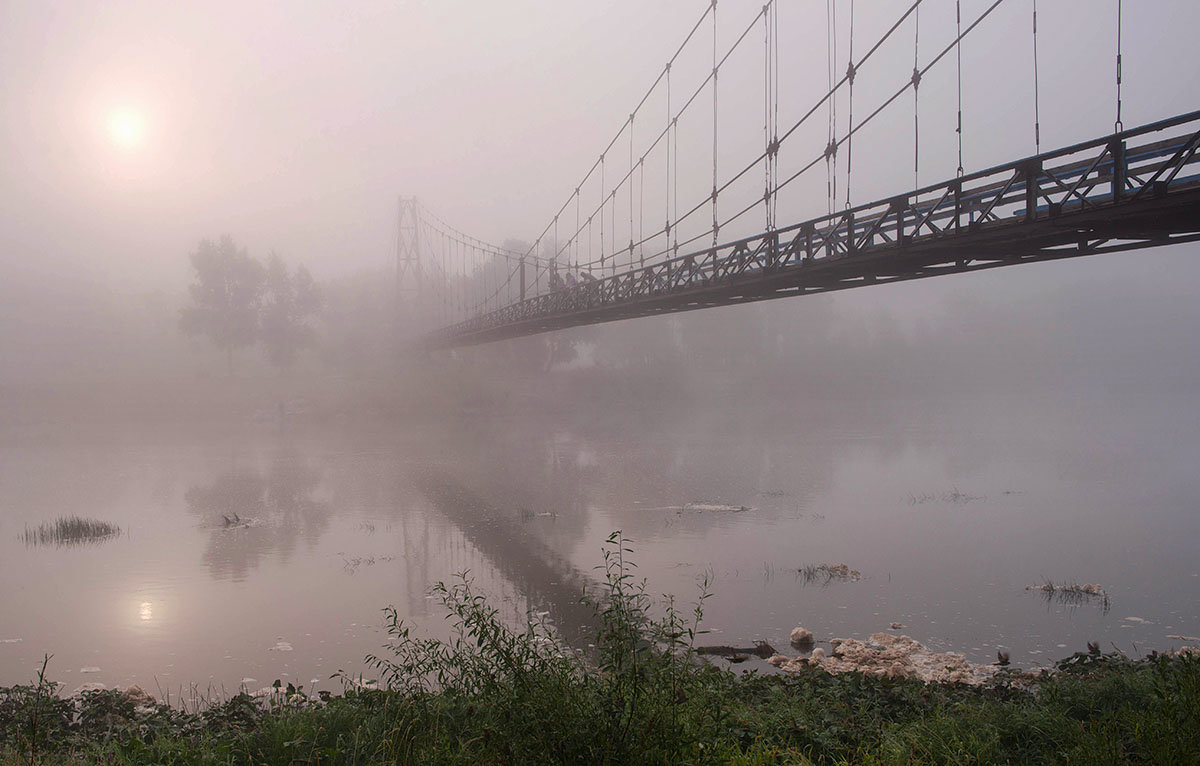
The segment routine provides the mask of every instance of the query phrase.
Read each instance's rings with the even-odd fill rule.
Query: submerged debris
[[[807,584],[814,581],[821,580],[826,583],[836,580],[844,582],[855,582],[861,580],[861,574],[858,570],[852,569],[844,563],[836,563],[832,564],[808,565],[797,570],[800,578]]]
[[[1175,634],[1171,634],[1167,636],[1168,639],[1185,641],[1192,642],[1200,642],[1200,637],[1183,635]]]
[[[243,529],[258,525],[258,520],[248,517],[241,517],[235,512],[231,514],[221,514],[221,527],[228,529]]]
[[[986,496],[961,492],[956,486],[949,491],[938,493],[925,492],[918,494],[908,494],[907,501],[910,506],[921,505],[934,502],[941,502],[951,504],[965,504],[975,501],[987,500]]]
[[[346,557],[345,554],[339,553],[343,558],[344,570],[353,575],[360,566],[371,566],[379,562],[389,562],[393,561],[395,557],[390,555],[385,555],[355,556],[351,558]]]
[[[677,508],[677,512],[745,512],[755,510],[754,508],[743,505],[736,505],[705,503],[697,503],[689,502]]]
[[[758,640],[752,648],[736,647],[721,645],[697,647],[696,652],[701,655],[713,655],[725,657],[731,661],[739,662],[751,655],[766,659],[773,656],[778,656],[776,650],[766,641]]]
[[[1101,585],[1092,583],[1086,584],[1080,584],[1074,583],[1057,585],[1052,582],[1048,581],[1039,585],[1027,586],[1025,590],[1036,590],[1053,593],[1057,592],[1076,593],[1081,595],[1098,596],[1104,596],[1106,593]]]
[[[790,659],[779,665],[783,670],[796,672],[809,667],[818,667],[830,673],[860,672],[878,677],[897,678],[914,678],[929,682],[941,682],[982,684],[993,676],[997,668],[970,663],[963,654],[934,652],[908,636],[897,636],[886,633],[875,633],[867,641],[833,638],[831,654],[827,657],[823,649],[814,649],[811,656]]]

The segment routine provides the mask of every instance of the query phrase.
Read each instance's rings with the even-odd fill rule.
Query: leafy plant
[[[539,760],[553,752],[556,761],[587,762],[626,761],[635,750],[677,756],[694,749],[700,739],[686,732],[680,710],[693,697],[692,690],[712,671],[695,660],[694,644],[708,591],[706,582],[689,620],[667,599],[660,617],[652,614],[654,601],[646,592],[645,581],[634,578],[629,541],[618,531],[606,540],[602,567],[605,578],[598,593],[583,596],[598,618],[594,655],[589,657],[564,645],[546,620],[531,617],[520,630],[506,625],[464,572],[453,586],[440,583],[432,590],[447,609],[452,631],[448,640],[417,637],[392,607],[386,610],[389,656],[369,655],[366,663],[378,671],[387,690],[404,695],[415,704],[466,704],[470,711],[503,711],[492,729],[485,723],[482,731],[506,731],[509,743],[519,743],[524,757]]]

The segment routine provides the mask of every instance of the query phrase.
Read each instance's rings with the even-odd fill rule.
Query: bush
[[[367,659],[390,692],[401,694],[431,722],[450,729],[449,736],[464,742],[464,755],[511,758],[526,763],[664,762],[702,759],[709,724],[720,719],[720,706],[710,704],[719,697],[705,693],[722,675],[696,661],[694,645],[707,592],[703,589],[690,618],[683,617],[668,598],[660,617],[652,616],[653,601],[645,591],[645,581],[635,579],[627,540],[618,531],[605,542],[602,592],[585,598],[596,614],[598,627],[593,656],[566,647],[543,620],[530,619],[522,631],[506,626],[464,575],[453,587],[439,584],[433,589],[449,612],[452,636],[448,641],[416,638],[393,609],[387,610],[390,658],[371,654]]]

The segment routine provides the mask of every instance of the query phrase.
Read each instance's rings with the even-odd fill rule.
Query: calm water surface
[[[561,422],[471,416],[438,432],[406,427],[369,432],[297,422],[206,429],[120,429],[27,426],[0,431],[0,685],[29,681],[44,653],[53,654],[49,674],[72,689],[85,683],[140,684],[152,691],[257,689],[277,679],[339,690],[335,671],[366,672],[361,658],[382,643],[381,608],[391,604],[423,630],[441,631],[443,614],[428,588],[466,569],[510,621],[531,611],[546,611],[572,642],[587,642],[586,615],[571,602],[595,571],[605,537],[618,528],[635,541],[636,561],[651,591],[693,600],[705,575],[713,592],[704,615],[714,643],[745,645],[760,637],[783,649],[789,629],[801,623],[822,639],[870,635],[898,621],[917,640],[988,662],[1001,646],[1023,667],[1047,664],[1096,640],[1131,653],[1182,645],[1172,634],[1200,636],[1200,480],[1200,432],[1195,402],[1035,402],[1015,395],[1009,402],[795,406],[710,403],[674,417],[586,414]],[[118,523],[123,534],[103,543],[61,548],[25,545],[24,529],[67,513]],[[1102,583],[1111,602],[1061,603],[1024,588],[1047,580]],[[859,582],[804,582],[799,567],[841,561],[863,573]]]

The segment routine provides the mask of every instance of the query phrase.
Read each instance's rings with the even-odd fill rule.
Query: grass
[[[60,517],[52,522],[44,522],[33,528],[26,526],[23,537],[26,545],[40,545],[73,546],[102,541],[115,536],[121,531],[118,526],[103,521],[73,516]]]
[[[367,659],[380,675],[380,689],[364,689],[347,678],[344,694],[311,700],[298,689],[282,689],[264,700],[242,695],[192,711],[160,706],[140,711],[119,691],[100,691],[62,700],[44,676],[35,684],[0,689],[0,763],[359,764],[377,763],[648,764],[701,763],[763,764],[1056,763],[1196,763],[1200,758],[1200,657],[1166,655],[1136,662],[1120,655],[1078,654],[1061,662],[1056,673],[1033,675],[1004,670],[987,686],[936,685],[851,674],[836,676],[817,670],[785,675],[733,674],[696,659],[705,591],[689,611],[649,597],[628,558],[627,540],[615,535],[605,549],[603,590],[589,599],[597,614],[595,653],[584,656],[562,645],[546,625],[534,619],[520,629],[509,628],[466,579],[436,588],[453,627],[449,640],[422,638],[389,610],[387,650]]]

